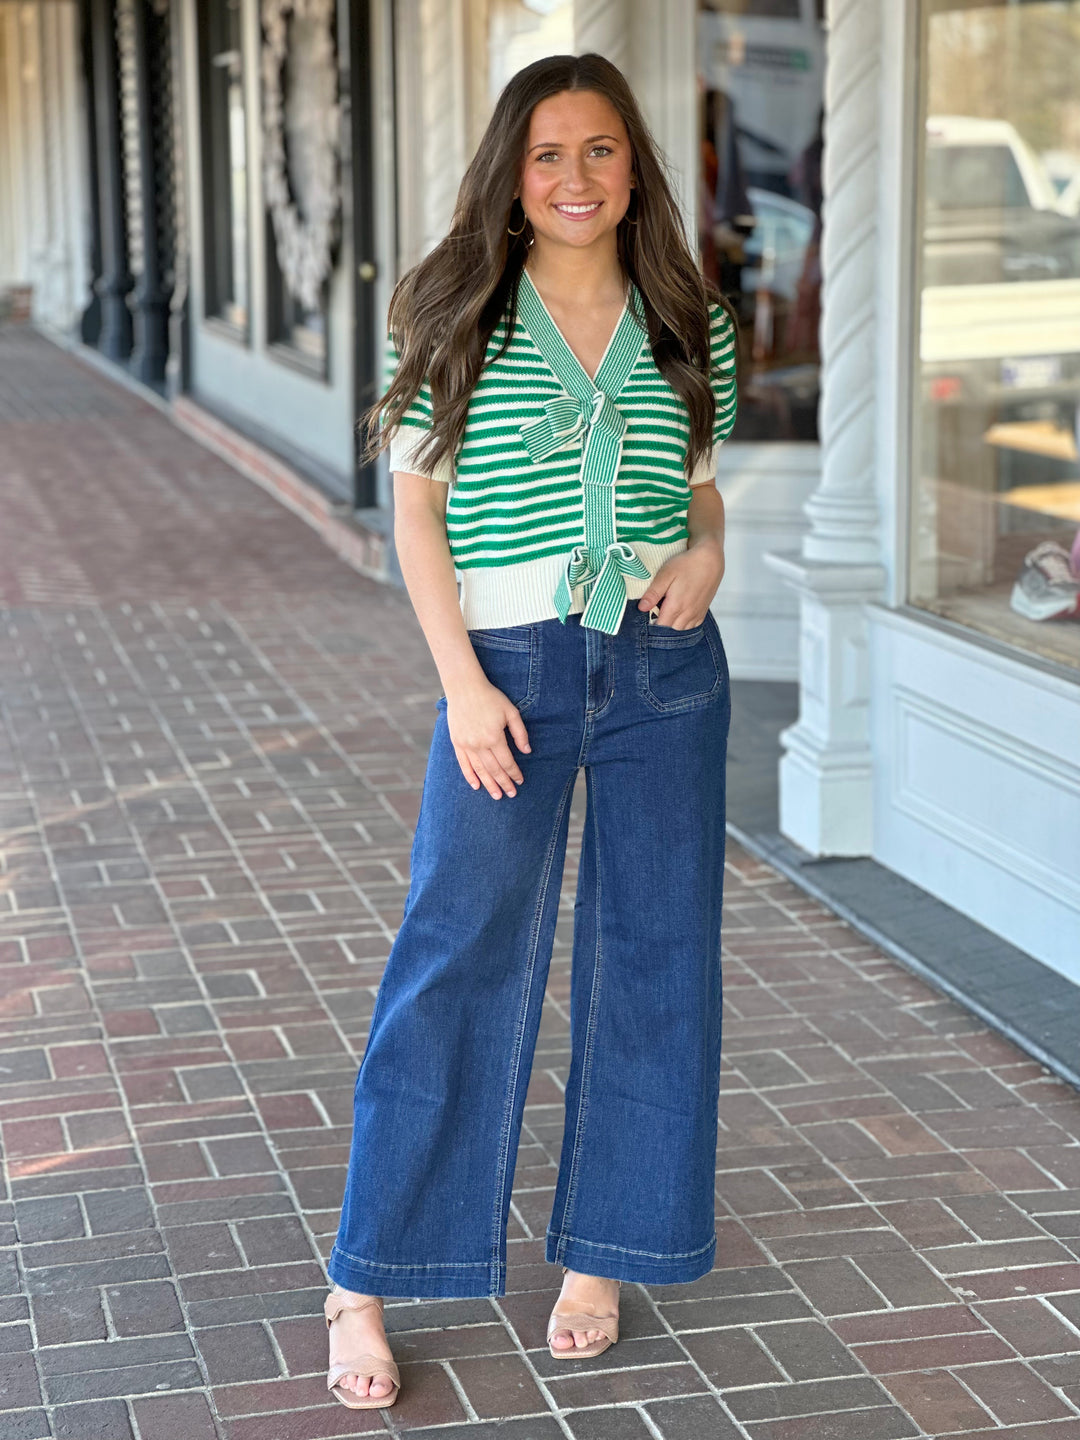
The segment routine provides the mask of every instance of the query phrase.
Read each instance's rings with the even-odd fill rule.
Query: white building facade
[[[799,680],[800,719],[782,735],[780,831],[813,856],[870,856],[1080,984],[1080,624],[1069,597],[1080,594],[1080,94],[1068,78],[1080,70],[1080,5],[978,0],[692,0],[446,5],[409,0],[409,34],[421,42],[398,62],[399,114],[416,120],[402,131],[400,263],[413,261],[445,228],[460,172],[503,78],[526,61],[564,48],[601,50],[625,69],[670,160],[690,226],[730,291],[732,275],[743,292],[745,429],[725,446],[720,480],[729,511],[729,572],[714,605],[736,677]],[[446,164],[447,119],[458,147],[454,169]],[[1076,588],[1060,567],[1071,555]]]
[[[377,378],[383,318],[394,281],[446,231],[460,177],[508,75],[541,55],[598,49],[625,69],[664,151],[704,267],[738,303],[743,328],[740,425],[723,451],[720,481],[729,513],[728,573],[714,606],[736,677],[799,683],[799,719],[780,737],[780,831],[812,856],[870,856],[1080,985],[1080,133],[1080,0],[419,0],[286,4],[280,0],[170,1],[177,78],[178,202],[181,388],[346,494],[354,454],[353,417]],[[53,156],[78,158],[79,66],[65,58],[86,5],[0,3],[0,275],[33,284],[35,315],[70,329],[95,264],[75,243],[93,185],[40,163],[43,127],[60,140]],[[284,89],[340,106],[335,231],[315,304],[303,299],[268,205],[267,47],[285,26]],[[311,27],[319,16],[336,49],[337,84],[329,83]],[[285,143],[303,145],[306,109],[285,96]],[[366,486],[366,514],[389,514],[385,467]],[[317,186],[297,199],[311,212],[326,198]],[[50,61],[25,79],[43,43]]]
[[[90,281],[86,247],[87,170],[83,128],[79,15],[76,4],[59,0],[50,4],[0,3],[0,293],[16,290],[28,299],[35,320],[67,331],[77,325]]]

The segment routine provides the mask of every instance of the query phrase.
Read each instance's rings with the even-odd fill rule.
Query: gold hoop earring
[[[522,234],[528,222],[528,220],[523,211],[523,222],[521,227],[517,230],[513,230],[508,226],[506,227],[508,235],[516,237]]]
[[[629,215],[629,205],[626,213],[625,213],[623,218],[626,222],[628,226],[636,226],[639,222],[640,217],[636,216],[635,218],[631,219]]]

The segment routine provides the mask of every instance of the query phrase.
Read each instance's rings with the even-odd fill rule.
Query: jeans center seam
[[[602,889],[596,796],[596,788],[594,784],[592,815],[595,874],[595,923],[596,935],[594,967],[583,1053],[578,1105],[566,1198],[560,1227],[563,1240],[560,1252],[565,1249],[565,1238],[572,1216],[579,1173],[579,1161],[583,1131],[587,1114],[589,1089],[599,997],[601,988],[602,964],[601,898]]]
[[[571,774],[561,797],[548,847],[530,934],[528,961],[523,979],[514,1046],[500,1136],[492,1227],[492,1259],[493,1275],[499,1264],[502,1208],[513,1113],[520,1073],[521,1052],[531,995],[532,983],[543,913],[549,889],[553,861],[563,817],[576,776],[576,771]]]

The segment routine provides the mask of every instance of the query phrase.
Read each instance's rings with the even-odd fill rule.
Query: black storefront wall
[[[341,80],[343,146],[343,196],[345,223],[352,235],[354,413],[358,418],[377,398],[380,379],[375,288],[378,273],[375,257],[375,195],[373,143],[374,115],[374,51],[370,0],[339,0],[338,17],[339,57]],[[376,470],[374,464],[364,464],[360,458],[365,438],[361,427],[357,427],[354,455],[354,509],[369,509],[377,505]]]
[[[157,390],[186,388],[187,355],[181,354],[187,323],[187,256],[179,184],[183,166],[177,152],[178,0],[80,0],[86,103],[86,154],[90,193],[88,248],[93,290],[81,317],[80,338]],[[376,398],[381,377],[377,340],[373,141],[373,48],[370,0],[338,0],[336,17],[341,108],[341,190],[349,274],[354,416],[362,413]],[[376,505],[375,466],[360,463],[361,435],[356,431],[353,496],[356,509]]]

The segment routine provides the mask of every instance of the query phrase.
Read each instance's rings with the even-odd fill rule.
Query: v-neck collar
[[[519,285],[519,309],[529,334],[559,381],[580,400],[588,404],[599,390],[614,399],[621,389],[647,338],[647,333],[639,326],[632,313],[631,302],[635,298],[633,282],[629,280],[626,300],[593,377],[589,375],[556,323],[524,266],[520,275],[525,283],[524,291]]]

